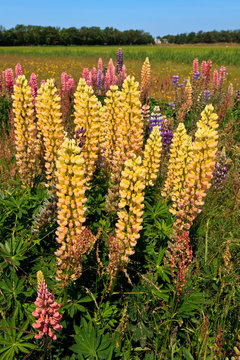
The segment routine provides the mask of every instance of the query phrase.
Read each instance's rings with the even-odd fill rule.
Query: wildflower
[[[153,130],[145,145],[144,154],[143,166],[145,170],[145,176],[146,186],[153,186],[157,178],[159,170],[162,146],[160,133],[159,128],[158,126],[154,126]]]
[[[222,151],[219,151],[216,158],[216,162],[215,169],[213,175],[213,185],[214,189],[220,191],[224,190],[224,186],[225,184],[228,171],[228,166],[226,154],[225,147],[223,147]]]
[[[15,67],[15,70],[16,80],[18,76],[21,75],[22,75],[22,68],[20,63],[17,63]]]
[[[46,177],[47,181],[46,186],[48,187],[56,183],[56,163],[58,151],[63,141],[64,135],[63,130],[62,119],[62,115],[60,111],[61,106],[60,103],[61,100],[58,94],[57,89],[55,85],[54,79],[50,79],[45,83],[43,83],[38,91],[38,94],[36,100],[36,108],[38,121],[39,133],[39,141],[43,140],[44,154]]]
[[[11,94],[13,92],[14,80],[13,72],[11,68],[7,68],[5,71],[5,87],[7,92]]]
[[[141,74],[141,82],[140,99],[141,103],[146,103],[147,100],[149,96],[151,81],[151,69],[149,61],[149,58],[147,57],[142,67]]]
[[[118,75],[122,70],[123,64],[123,52],[121,48],[119,48],[117,52],[117,71]]]
[[[60,305],[56,302],[54,297],[49,291],[44,278],[42,271],[38,271],[37,275],[38,289],[38,295],[36,301],[35,300],[36,310],[31,314],[36,318],[36,322],[31,325],[39,332],[35,336],[36,339],[41,339],[44,335],[48,336],[54,340],[58,337],[54,334],[53,330],[60,331],[63,327],[59,323],[62,318],[58,311],[60,309]]]
[[[20,177],[22,182],[24,186],[28,185],[33,186],[36,168],[36,162],[38,149],[37,134],[37,128],[34,117],[34,110],[33,99],[31,95],[31,89],[29,85],[28,87],[27,81],[24,75],[19,75],[16,82],[16,85],[14,85],[14,93],[12,96],[13,102],[13,106],[15,134],[16,156],[17,164]]]

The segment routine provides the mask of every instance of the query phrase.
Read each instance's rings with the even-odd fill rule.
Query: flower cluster
[[[120,193],[120,200],[118,205],[119,211],[117,212],[118,218],[116,225],[115,242],[119,245],[115,248],[119,252],[116,254],[109,251],[110,267],[118,268],[121,266],[125,267],[129,260],[129,256],[134,254],[134,248],[136,245],[137,241],[140,237],[139,233],[142,228],[142,224],[143,218],[142,219],[144,205],[143,203],[144,199],[145,177],[145,170],[142,166],[141,156],[137,158],[135,154],[131,159],[125,160],[124,169],[121,174]],[[112,251],[115,247],[111,247]]]
[[[57,170],[56,174],[57,178],[57,182],[56,186],[57,190],[58,204],[57,218],[58,226],[56,233],[57,237],[57,242],[61,245],[55,254],[57,257],[57,264],[58,268],[57,273],[57,280],[62,281],[65,286],[68,282],[68,281],[77,279],[81,274],[81,265],[79,262],[79,258],[76,254],[76,248],[84,228],[82,224],[86,221],[84,216],[86,209],[85,204],[87,200],[85,194],[86,186],[84,159],[81,149],[75,144],[75,139],[71,140],[66,137],[58,153],[58,158],[56,164]]]
[[[225,186],[226,179],[228,171],[228,166],[225,148],[223,148],[223,150],[218,152],[216,159],[216,163],[215,168],[213,175],[213,185],[215,190],[219,190],[220,191],[224,190]]]
[[[45,166],[46,171],[47,187],[56,183],[56,162],[58,155],[58,151],[63,141],[64,135],[63,130],[61,109],[60,100],[57,89],[55,85],[54,79],[50,79],[45,83],[43,83],[38,91],[38,94],[36,100],[36,109],[38,121],[39,133],[39,140],[43,142]]]
[[[159,128],[158,126],[155,126],[150,136],[147,141],[146,146],[145,144],[144,155],[143,166],[145,170],[145,178],[146,186],[153,186],[157,178],[159,170],[162,146],[161,138]]]
[[[189,77],[186,85],[184,89],[184,96],[185,102],[187,105],[187,110],[189,111],[192,105],[192,87],[190,82],[190,78]]]
[[[101,104],[93,93],[93,89],[85,83],[84,79],[80,79],[77,90],[75,93],[74,105],[75,113],[74,111],[75,118],[74,122],[76,126],[75,131],[81,130],[82,128],[85,130],[84,137],[85,135],[85,140],[83,148],[83,156],[84,160],[85,172],[87,179],[87,184],[88,186],[94,171],[96,167],[96,162],[98,157],[99,145],[99,138],[101,134],[101,119],[100,114]]]
[[[165,197],[170,197],[172,201],[172,208],[169,210],[173,213],[175,213],[177,205],[180,200],[183,187],[186,175],[187,168],[187,164],[189,160],[189,156],[190,146],[189,141],[187,142],[188,137],[186,131],[184,124],[180,123],[176,131],[175,131],[170,149],[170,154],[168,170],[167,178],[163,187],[162,196]]]
[[[122,71],[123,65],[123,52],[121,48],[119,48],[117,52],[117,73],[120,73]]]
[[[215,160],[217,152],[217,143],[218,135],[216,130],[218,126],[217,121],[218,116],[214,113],[214,109],[212,105],[207,105],[201,115],[201,120],[198,121],[197,126],[197,130],[195,136],[195,140],[192,146],[192,150],[190,154],[190,159],[188,165],[183,191],[181,193],[181,200],[178,202],[176,214],[176,220],[174,227],[177,232],[185,231],[189,230],[195,217],[201,212],[201,207],[204,203],[204,198],[211,185],[211,180],[213,176],[213,172],[215,167]]]
[[[35,73],[32,73],[30,77],[31,95],[32,94],[34,105],[35,103],[35,99],[37,95],[38,88],[37,77]]]
[[[120,107],[118,132],[118,136],[116,140],[116,147],[113,159],[113,163],[111,179],[111,184],[109,188],[107,200],[107,206],[109,210],[116,210],[117,202],[119,195],[119,187],[121,172],[123,168],[125,160],[132,158],[133,154],[140,155],[142,154],[143,142],[143,119],[141,113],[141,104],[139,99],[138,82],[136,82],[134,77],[128,76],[124,81],[120,97],[120,101],[119,105]]]
[[[144,62],[141,72],[141,81],[140,100],[142,104],[143,104],[147,102],[149,96],[151,83],[151,69],[150,65],[149,58],[147,57]]]
[[[44,278],[42,271],[38,271],[37,276],[38,290],[37,288],[38,295],[36,300],[34,304],[36,305],[36,310],[31,314],[36,318],[36,323],[31,324],[39,333],[35,335],[35,339],[41,339],[45,335],[56,341],[57,337],[54,333],[53,330],[59,331],[62,330],[62,325],[59,325],[59,322],[62,318],[58,311],[60,309],[60,305],[56,302],[54,297],[49,291]]]
[[[210,90],[204,90],[203,93],[203,101],[204,103],[210,100],[211,98],[211,94]]]
[[[117,86],[111,86],[109,91],[107,92],[105,100],[105,104],[106,126],[107,132],[106,132],[105,155],[106,160],[108,164],[111,173],[113,165],[112,165],[115,154],[116,148],[116,144],[119,131],[119,128],[121,120],[120,114],[121,110],[121,106],[120,99],[121,92],[119,91]]]
[[[179,76],[178,75],[173,75],[172,78],[172,83],[175,88],[178,82],[179,78]]]
[[[25,187],[27,185],[32,186],[34,181],[36,168],[37,150],[37,128],[36,124],[34,120],[34,110],[33,99],[31,95],[31,89],[24,75],[19,75],[17,79],[16,85],[14,87],[14,93],[12,96],[13,102],[13,106],[15,134],[16,155],[17,165],[20,177],[23,184]]]
[[[11,68],[7,68],[5,71],[5,88],[7,92],[8,93],[12,94],[13,93],[14,81],[14,77],[13,72]]]
[[[20,63],[17,63],[15,67],[15,72],[16,80],[18,76],[21,75],[22,75],[22,68]]]

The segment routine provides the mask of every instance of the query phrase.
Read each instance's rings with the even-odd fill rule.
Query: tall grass
[[[221,45],[219,46],[157,46],[123,46],[124,58],[127,59],[134,59],[143,60],[148,56],[150,60],[162,61],[166,62],[168,61],[178,63],[183,63],[190,64],[196,56],[200,61],[210,59],[216,64],[239,65],[240,57],[240,46],[225,46]],[[101,57],[106,58],[115,57],[118,46],[73,46],[69,47],[59,46],[41,46],[33,47],[0,47],[0,55],[15,54],[31,56],[39,56],[52,57],[56,56],[91,57]]]

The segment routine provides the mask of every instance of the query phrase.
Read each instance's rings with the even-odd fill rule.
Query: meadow
[[[239,47],[192,46],[136,47],[42,47],[0,48],[0,314],[0,360],[97,360],[113,359],[178,360],[240,360],[240,278],[239,273],[240,255],[240,108]]]

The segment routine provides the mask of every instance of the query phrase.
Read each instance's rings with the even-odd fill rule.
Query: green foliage
[[[1,326],[0,331],[1,335],[0,340],[0,360],[14,360],[19,359],[20,355],[22,359],[22,354],[29,354],[37,346],[28,341],[33,339],[33,335],[26,330],[29,324],[27,320],[24,324],[20,324],[20,328],[16,328],[16,312],[10,320],[3,319],[1,322]]]
[[[80,326],[74,326],[76,334],[74,337],[76,344],[69,348],[74,352],[78,354],[78,359],[81,360],[87,359],[91,360],[95,359],[104,360],[108,360],[112,359],[114,349],[114,345],[113,340],[109,333],[104,334],[104,329],[100,329],[94,326],[94,324],[90,321],[88,322],[83,318]]]

